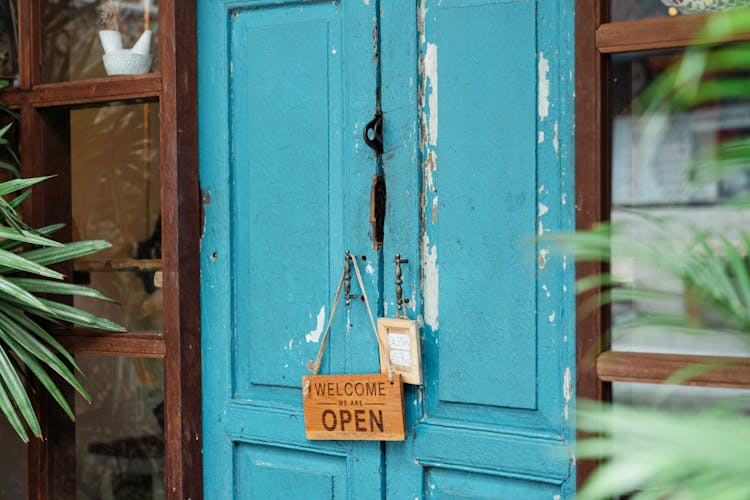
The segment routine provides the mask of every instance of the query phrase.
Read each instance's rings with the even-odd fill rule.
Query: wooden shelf
[[[162,270],[162,261],[159,259],[87,259],[75,261],[74,266],[75,271],[90,272],[118,272],[147,271],[154,272]]]
[[[681,385],[750,389],[750,357],[707,356],[608,351],[599,355],[596,364],[597,375],[602,380],[610,382],[649,383],[663,383],[678,371],[692,364],[701,363],[712,368],[703,371]]]
[[[72,331],[58,332],[53,332],[56,339],[68,350],[77,354],[163,358],[166,352],[164,337],[157,333],[136,332],[120,333],[101,332],[94,330],[77,329]]]
[[[711,14],[696,14],[683,16],[647,19],[632,21],[607,23],[600,25],[596,31],[596,47],[600,53],[609,54],[685,47],[689,45],[697,45],[721,42],[750,40],[750,32],[728,38],[698,38],[698,33],[709,18]]]
[[[71,105],[91,104],[100,102],[158,98],[161,92],[162,81],[160,73],[151,73],[143,75],[112,76],[105,78],[35,85],[31,90],[22,90],[11,88],[0,91],[0,101],[11,107],[17,107],[29,103],[38,108]]]

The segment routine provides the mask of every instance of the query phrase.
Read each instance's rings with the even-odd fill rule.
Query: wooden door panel
[[[572,438],[574,295],[565,257],[537,236],[572,228],[572,182],[568,149],[572,135],[572,2],[505,0],[422,0],[419,4],[419,68],[417,93],[420,133],[413,136],[393,134],[418,146],[422,164],[421,174],[410,185],[422,193],[419,202],[420,240],[407,253],[420,256],[420,272],[410,269],[404,287],[418,299],[409,314],[420,315],[424,328],[424,388],[406,393],[413,430],[406,443],[388,443],[388,495],[395,498],[409,495],[442,498],[562,498],[574,490],[569,445]],[[414,207],[413,198],[393,205],[387,218],[400,221]],[[392,92],[385,95],[384,109],[404,104],[405,100]],[[404,35],[392,32],[382,44],[387,47]],[[407,468],[410,463],[420,464],[421,471]],[[399,83],[384,79],[384,88]],[[392,10],[404,9],[385,1]]]
[[[206,219],[202,250],[202,316],[204,377],[205,478],[206,498],[331,498],[336,497],[381,498],[383,464],[379,442],[312,442],[305,439],[300,378],[309,373],[306,363],[316,357],[342,270],[345,248],[368,249],[370,186],[377,162],[361,140],[361,128],[374,115],[376,99],[376,45],[371,37],[377,21],[374,2],[249,0],[229,2],[206,0],[199,3],[201,143],[201,177]],[[376,342],[365,326],[366,313],[358,300],[347,310],[342,297],[320,373],[364,372],[377,366]],[[366,285],[377,306],[378,256],[367,254]]]
[[[430,469],[427,473],[426,483],[430,499],[443,500],[464,500],[468,499],[485,500],[507,499],[542,500],[552,500],[561,498],[561,487],[552,484],[499,477],[468,472],[450,470]]]
[[[301,377],[309,373],[305,362],[315,358],[338,281],[343,253],[343,186],[346,166],[341,141],[343,85],[341,15],[336,4],[321,3],[299,8],[250,9],[236,12],[231,18],[231,108],[233,191],[234,299],[236,316],[235,380],[237,397],[298,404]]]

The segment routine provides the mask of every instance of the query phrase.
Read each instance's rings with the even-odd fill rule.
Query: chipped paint
[[[565,401],[564,410],[563,408],[564,419],[568,421],[569,415],[569,403],[572,397],[572,377],[570,368],[566,367],[564,372],[563,395]]]
[[[541,217],[545,215],[549,212],[549,207],[546,205],[542,203],[539,203],[538,205],[538,209],[539,213],[538,216]]]
[[[547,298],[551,298],[551,294],[549,290],[547,285],[545,284],[543,284],[542,287],[545,293]]]
[[[542,144],[544,142],[545,138],[545,136],[544,131],[538,131],[538,137],[537,142],[538,144]]]
[[[427,43],[424,58],[424,87],[423,91],[427,100],[428,112],[429,116],[425,116],[427,123],[427,135],[429,145],[436,146],[438,138],[438,49],[437,45],[431,43]],[[429,87],[429,95],[427,93]]]
[[[294,343],[294,339],[290,339],[289,343],[288,344],[288,350],[290,350],[290,352],[292,348]]]
[[[539,253],[539,268],[542,269],[544,268],[549,257],[549,253],[550,253],[548,249],[541,249]]]
[[[557,494],[553,496],[553,500],[560,500],[560,498],[561,498],[559,494]]]
[[[538,112],[540,120],[542,121],[549,116],[549,110],[550,104],[549,100],[550,94],[550,82],[548,76],[550,70],[549,61],[544,56],[543,52],[539,52],[538,73]]]
[[[371,275],[374,274],[375,270],[373,266],[368,262],[368,263],[365,269],[366,273]]]
[[[566,205],[567,203],[567,194],[565,193],[563,193],[561,197],[561,201],[562,205]]]
[[[368,5],[369,6],[371,2],[371,0],[363,0],[365,5]]]
[[[325,305],[323,305],[320,310],[317,316],[316,321],[316,328],[310,331],[306,336],[306,341],[309,343],[315,343],[319,342],[320,336],[323,332],[325,317]]]
[[[546,187],[542,184],[538,189],[538,194],[542,194],[544,192],[545,188]]]
[[[553,311],[548,317],[549,323],[554,323],[555,321],[556,313]]]
[[[438,215],[438,198],[436,195],[432,200],[432,222],[434,225],[437,221]]]
[[[438,275],[437,252],[437,245],[430,246],[430,241],[429,236],[425,234],[422,239],[421,263],[423,278],[424,322],[433,330],[437,330],[439,321],[438,302]]]
[[[434,173],[437,167],[437,156],[434,151],[430,151],[427,156],[424,166],[424,173],[426,180],[426,184],[427,188],[431,193],[436,191],[434,180]]]
[[[567,269],[567,256],[563,255],[562,269],[565,270]]]
[[[557,158],[558,156],[559,158],[559,138],[558,125],[558,121],[555,121],[553,128],[554,132],[554,136],[552,141],[554,150]]]
[[[538,234],[539,236],[543,236],[544,232],[544,228],[543,223],[540,219],[538,222]]]

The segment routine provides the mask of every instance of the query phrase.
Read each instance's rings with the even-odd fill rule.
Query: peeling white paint
[[[572,377],[570,368],[566,366],[564,373],[563,394],[565,402],[564,409],[564,419],[568,421],[569,415],[569,403],[572,397]]]
[[[538,71],[538,112],[540,120],[543,121],[549,114],[549,108],[550,104],[549,100],[550,92],[550,84],[548,74],[550,69],[549,62],[544,56],[542,51],[539,54]]]
[[[549,253],[550,253],[548,249],[542,249],[540,250],[539,261],[539,268],[542,269],[544,268],[549,257]]]
[[[434,180],[434,172],[437,167],[437,154],[433,151],[429,151],[424,167],[426,178],[427,184],[427,188],[431,193],[436,191]]]
[[[543,203],[539,203],[538,206],[538,216],[540,217],[546,215],[549,211],[549,207]]]
[[[562,269],[565,270],[567,269],[567,256],[564,255],[563,258]]]
[[[323,305],[320,310],[317,316],[316,321],[316,328],[308,333],[306,336],[306,341],[309,343],[315,343],[319,342],[320,336],[323,332],[325,317],[325,305]]]
[[[556,156],[559,156],[559,142],[558,125],[558,121],[555,121],[553,129],[554,129],[553,146]]]
[[[437,251],[437,245],[430,246],[429,235],[424,235],[422,239],[421,263],[423,278],[424,322],[433,330],[437,330],[439,319],[438,304],[438,287],[439,283],[438,276]]]
[[[290,339],[288,346],[288,350],[292,351],[291,350],[293,346],[294,340],[295,339]]]
[[[547,285],[545,284],[543,284],[542,287],[545,293],[547,298],[551,298],[551,294],[549,290]]]
[[[544,142],[545,138],[545,136],[544,131],[538,131],[538,141],[537,139],[538,144],[542,144]]]
[[[365,269],[367,274],[374,274],[375,270],[373,266],[369,263],[368,263]]]
[[[566,285],[562,285],[564,286],[562,288],[563,292],[567,292],[567,290],[568,290]]]
[[[424,90],[429,110],[429,117],[427,117],[427,127],[428,143],[432,146],[437,145],[438,135],[438,50],[437,45],[427,42],[424,59]],[[430,93],[427,97],[427,89],[429,85]]]
[[[548,317],[548,319],[550,323],[554,323],[556,315],[557,314],[553,311]]]
[[[546,187],[542,184],[538,189],[538,194],[542,194],[544,192],[545,188]]]
[[[553,500],[560,500],[560,498],[561,498],[559,494],[557,494],[553,496]]]
[[[437,221],[438,213],[438,198],[436,195],[432,200],[432,222],[434,225]]]
[[[539,236],[543,236],[544,232],[544,228],[543,223],[540,219],[538,222],[538,234]]]
[[[561,201],[562,205],[566,205],[567,203],[567,194],[565,193],[563,193],[561,197]]]
[[[371,0],[363,0],[365,5],[368,5],[369,7]]]

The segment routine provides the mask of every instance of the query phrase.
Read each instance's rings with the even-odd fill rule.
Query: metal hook
[[[358,295],[350,293],[351,289],[351,273],[350,260],[353,258],[348,248],[345,253],[344,272],[344,293],[345,303],[349,307],[351,299],[356,299]]]
[[[380,113],[376,113],[373,119],[365,125],[363,132],[363,138],[365,143],[379,155],[383,153],[383,137],[382,133],[383,127],[383,115]],[[372,132],[372,139],[370,136],[370,132]]]
[[[400,316],[403,310],[405,304],[409,304],[409,299],[403,299],[402,294],[403,294],[402,287],[403,280],[402,279],[402,271],[401,264],[408,264],[409,260],[407,259],[401,259],[400,253],[397,253],[394,260],[396,264],[395,271],[396,278],[395,282],[396,286],[396,299],[398,314]]]

